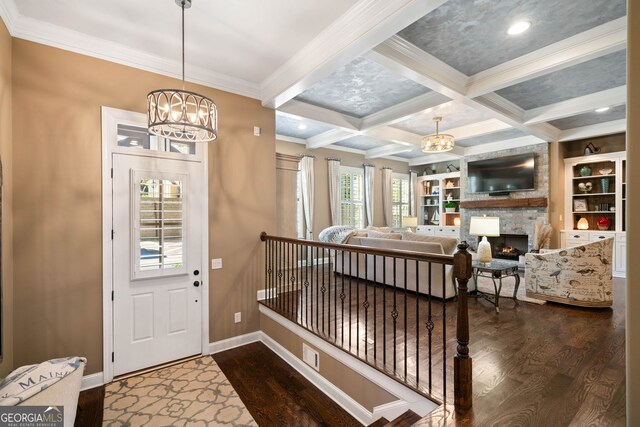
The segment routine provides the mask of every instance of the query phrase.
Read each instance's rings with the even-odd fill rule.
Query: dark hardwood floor
[[[625,424],[625,348],[624,279],[614,279],[614,306],[610,309],[587,309],[552,303],[538,305],[522,302],[517,306],[506,298],[501,305],[500,314],[496,314],[493,306],[483,299],[469,299],[470,339],[470,354],[473,359],[473,409],[464,415],[442,410],[422,425],[527,426],[621,426]],[[316,301],[305,295],[305,290],[280,295],[281,304],[277,311],[316,330],[317,334],[331,337],[347,351],[365,357],[368,361],[388,370],[390,362],[389,358],[395,351],[402,376],[405,350],[410,361],[408,375],[415,375],[415,359],[420,360],[421,385],[427,376],[429,353],[426,348],[425,303],[420,303],[419,315],[414,308],[418,298],[408,294],[407,324],[409,331],[406,342],[402,333],[395,338],[395,345],[387,326],[386,336],[381,336],[381,316],[387,319],[388,326],[393,303],[389,288],[361,285],[359,290],[351,289],[351,304],[347,295],[345,305],[352,316],[342,315],[341,300],[337,301],[338,309],[315,310],[309,321],[310,306],[316,305]],[[442,368],[443,346],[446,350],[447,403],[452,403],[452,363],[456,348],[455,333],[456,302],[450,301],[444,305],[432,304],[435,327],[433,335],[432,361],[434,396],[442,386]],[[341,276],[325,289],[325,302],[332,302],[341,291]],[[396,295],[400,321],[404,322],[404,295]],[[380,359],[383,342],[387,348],[387,360],[384,364]],[[343,344],[342,336],[347,343],[349,331],[352,336],[351,345]],[[447,326],[446,336],[442,335],[442,323]],[[378,323],[375,330],[372,321],[375,317]],[[373,348],[377,348],[377,357],[373,358]],[[365,312],[363,301],[370,302]],[[415,350],[417,337],[420,351]],[[374,316],[372,306],[378,307]]]
[[[261,426],[360,426],[361,424],[269,349],[263,343],[255,343],[214,354],[214,358],[256,421]]]
[[[103,416],[103,411],[105,391],[105,386],[102,386],[84,391],[80,393],[77,412],[76,411],[75,427],[98,427],[102,426]]]

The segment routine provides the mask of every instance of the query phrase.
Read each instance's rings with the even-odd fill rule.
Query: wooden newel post
[[[472,360],[469,354],[469,331],[467,283],[472,276],[472,260],[471,255],[467,250],[469,245],[464,241],[457,245],[458,250],[454,255],[454,266],[453,270],[455,279],[457,281],[458,291],[457,324],[456,328],[457,350],[454,359],[454,402],[455,408],[465,410],[471,408],[472,404]]]

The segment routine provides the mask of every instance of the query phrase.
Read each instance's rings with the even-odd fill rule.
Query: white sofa
[[[338,251],[336,257],[334,265],[335,272],[374,281],[374,257],[375,259],[375,281],[390,286],[394,286],[394,259],[387,256],[383,264],[383,257],[353,252],[350,253],[351,260],[349,265],[349,254],[344,254],[344,267],[342,252]],[[389,249],[444,255],[443,242],[448,249],[448,255],[452,254],[456,247],[457,239],[442,237],[421,236],[419,241],[353,236],[346,243],[350,245],[362,246],[379,249]],[[429,267],[427,262],[418,262],[417,270],[418,278],[418,291],[422,294],[429,294],[434,297],[448,299],[456,296],[457,292],[453,276],[453,269],[451,265],[444,266],[444,291],[443,287],[443,265],[433,263],[431,267],[431,289],[429,289],[428,272]],[[405,259],[395,259],[395,284],[398,289],[405,290]],[[406,290],[416,292],[416,260],[407,260],[407,277]],[[404,232],[400,236],[409,237]],[[357,268],[359,259],[359,272]]]

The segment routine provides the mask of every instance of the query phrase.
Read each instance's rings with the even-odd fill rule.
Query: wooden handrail
[[[450,265],[454,265],[454,255],[444,255],[423,253],[405,250],[389,249],[383,249],[363,246],[342,244],[319,242],[320,241],[298,239],[269,235],[265,232],[260,233],[260,240],[264,242],[268,240],[274,241],[308,246],[313,247],[329,249],[374,255],[399,258]]]

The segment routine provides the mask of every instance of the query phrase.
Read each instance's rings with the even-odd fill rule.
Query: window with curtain
[[[410,201],[410,182],[409,175],[401,174],[393,174],[391,189],[392,213],[392,227],[397,228],[402,228],[402,218],[410,215],[409,205]]]
[[[350,225],[356,228],[364,228],[364,174],[362,169],[345,167],[341,167],[340,183],[341,213],[341,225]]]

